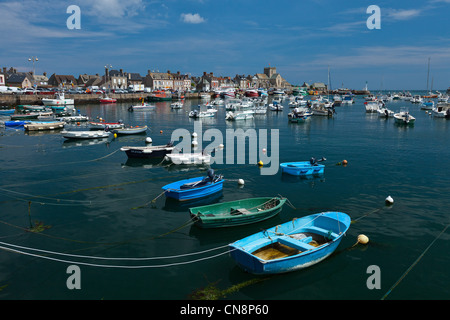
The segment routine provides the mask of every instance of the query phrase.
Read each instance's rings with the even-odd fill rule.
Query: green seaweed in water
[[[269,278],[256,278],[249,280],[245,281],[232,286],[224,290],[220,290],[216,285],[219,281],[213,282],[215,283],[210,283],[205,287],[194,290],[188,297],[193,300],[217,300],[221,298],[224,298],[229,295],[234,293],[247,286],[260,282],[267,280]]]
[[[31,227],[28,229],[30,232],[34,232],[37,233],[45,231],[45,230],[50,228],[52,227],[48,225],[44,225],[44,223],[40,221],[35,221],[35,225]]]

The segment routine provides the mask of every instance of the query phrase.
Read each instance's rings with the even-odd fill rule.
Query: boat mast
[[[428,59],[428,67],[427,82],[427,90],[428,92],[429,82],[429,78],[430,64],[430,56]]]

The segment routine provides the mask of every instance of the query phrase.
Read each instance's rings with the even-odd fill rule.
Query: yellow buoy
[[[369,238],[365,235],[364,234],[360,234],[357,238],[357,241],[352,247],[356,246],[358,243],[365,244],[367,244],[369,242]]]
[[[114,133],[114,138],[117,138],[117,133]]]
[[[260,160],[258,163],[259,166],[263,166],[263,162]]]

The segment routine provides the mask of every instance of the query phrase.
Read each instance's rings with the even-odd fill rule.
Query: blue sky
[[[429,84],[435,89],[446,89],[450,84],[450,0],[406,1],[386,1],[280,0],[276,1],[256,0],[237,1],[233,0],[100,0],[40,1],[23,0],[18,1],[0,1],[0,40],[3,45],[0,54],[0,67],[14,67],[22,71],[32,70],[32,63],[27,60],[31,56],[37,56],[36,73],[79,74],[103,74],[105,65],[145,75],[148,70],[170,71],[200,75],[205,71],[221,76],[262,73],[264,67],[273,66],[288,81],[294,84],[306,82],[327,82],[329,65],[332,88],[345,87],[362,90],[367,80],[369,89],[427,89],[428,58],[431,58]],[[370,16],[366,11],[369,5],[378,5],[381,10],[381,30],[369,30],[365,23]],[[69,30],[65,24],[70,15],[66,11],[71,4],[81,8],[81,29]]]

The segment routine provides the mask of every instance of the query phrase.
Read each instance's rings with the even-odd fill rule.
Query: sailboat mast
[[[427,82],[427,90],[428,92],[429,84],[429,78],[430,64],[430,56],[428,59],[428,67]]]

